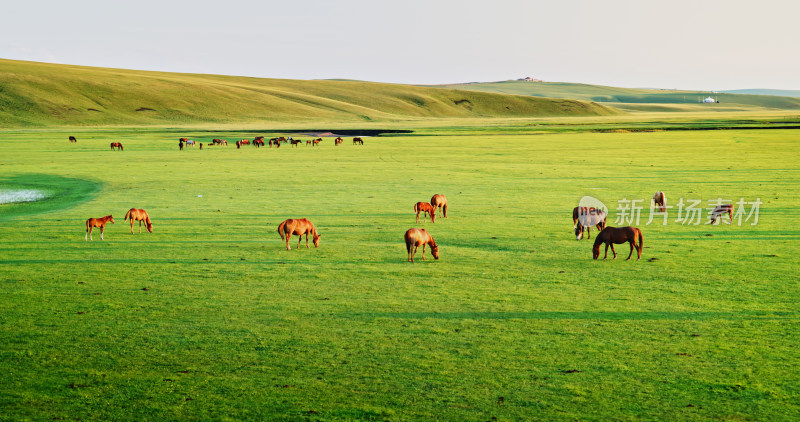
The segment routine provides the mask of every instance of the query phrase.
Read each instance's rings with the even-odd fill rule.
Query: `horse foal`
[[[92,229],[96,227],[100,228],[101,234],[101,240],[104,240],[103,234],[105,225],[109,222],[113,224],[114,220],[112,215],[110,215],[100,218],[90,218],[86,220],[86,227],[85,240],[93,240],[91,235],[92,233]]]

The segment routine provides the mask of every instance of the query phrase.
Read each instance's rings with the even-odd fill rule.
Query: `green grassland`
[[[760,109],[775,109],[800,110],[800,99],[786,91],[777,91],[777,95],[771,95],[758,91],[735,93],[722,92],[714,93],[698,91],[625,88],[575,83],[552,82],[502,81],[497,82],[439,85],[443,88],[517,95],[525,95],[537,97],[564,98],[603,103],[609,103],[624,110],[635,111],[702,111],[708,112],[729,111],[754,111]],[[720,104],[700,104],[701,100],[709,96],[719,100]]]
[[[448,119],[407,134],[365,138],[365,146],[334,146],[328,137],[317,148],[194,147],[178,152],[177,137],[188,136],[203,142],[215,137],[232,139],[280,133],[154,129],[6,130],[0,133],[0,188],[48,186],[55,198],[27,207],[0,205],[0,398],[1,420],[361,420],[384,421],[429,420],[783,420],[800,420],[800,389],[796,369],[800,356],[797,205],[800,201],[797,131],[787,130],[678,131],[598,133],[612,121],[600,117],[582,121],[587,130],[572,130],[580,121]],[[618,199],[649,199],[656,190],[664,190],[674,206],[678,198],[763,200],[758,225],[680,225],[671,218],[667,226],[640,221],[645,245],[642,261],[592,261],[590,241],[573,239],[571,209],[583,195],[595,196],[615,210]],[[275,229],[284,218],[311,218],[322,235],[321,248],[286,250]],[[402,233],[414,226],[427,228],[439,244],[442,259],[407,263]],[[436,193],[448,195],[449,218],[415,225],[412,205]],[[145,208],[153,219],[154,234],[131,235],[122,216],[131,207]],[[116,220],[102,241],[84,242],[84,220],[112,213]],[[640,124],[620,116],[622,124],[662,125],[664,116]],[[126,145],[122,152],[108,150],[111,139]]]
[[[559,116],[586,116],[619,114],[615,109],[585,101],[537,98],[439,89],[415,86],[351,81],[309,81],[138,71],[16,61],[0,59],[0,126],[29,128],[75,126],[156,126],[160,127],[251,124],[390,121],[437,118],[461,118]]]

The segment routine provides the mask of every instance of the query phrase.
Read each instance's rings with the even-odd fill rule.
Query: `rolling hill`
[[[635,105],[669,105],[699,105],[701,99],[710,96],[718,100],[723,107],[734,106],[741,106],[749,108],[800,110],[800,99],[787,96],[763,95],[747,95],[723,92],[717,93],[694,91],[624,88],[574,83],[550,82],[503,81],[497,82],[439,85],[442,89],[452,89],[541,97],[572,99],[602,103],[611,103],[616,106],[623,104],[630,106],[622,109],[636,109]],[[677,111],[681,108],[672,108]]]
[[[736,90],[726,90],[721,92],[738,94],[761,95],[783,96],[786,97],[800,97],[800,90],[787,90],[765,89],[740,89]]]
[[[248,123],[354,122],[441,118],[564,116],[590,116],[614,114],[620,112],[613,108],[581,100],[536,98],[526,95],[510,95],[405,85],[351,81],[315,80],[290,80],[196,74],[185,74],[100,68],[8,60],[0,59],[0,125],[8,127],[86,126],[109,125],[180,125]]]

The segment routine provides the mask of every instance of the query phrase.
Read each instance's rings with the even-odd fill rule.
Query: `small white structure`
[[[710,96],[702,100],[702,102],[707,104],[710,103],[719,103],[719,101],[715,99]]]

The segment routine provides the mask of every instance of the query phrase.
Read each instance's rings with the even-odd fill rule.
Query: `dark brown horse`
[[[121,143],[117,142],[114,142],[110,143],[111,150],[116,150],[114,149],[120,150],[124,150],[123,146]]]
[[[265,144],[263,140],[264,139],[257,139],[253,140],[253,146],[255,146],[259,148],[262,146],[266,145]]]
[[[423,222],[426,215],[430,217],[431,221],[435,223],[435,216],[436,208],[429,203],[423,202],[417,202],[414,207],[414,210],[416,214],[416,222],[419,222],[420,213],[425,213],[423,216]]]
[[[353,137],[353,145],[354,145],[358,144],[363,145],[363,139],[359,137],[355,137],[354,139]]]
[[[635,246],[637,253],[637,260],[641,258],[641,254],[643,246],[643,237],[641,231],[637,228],[628,226],[619,228],[611,227],[607,227],[600,232],[597,236],[592,249],[593,259],[597,259],[600,252],[600,245],[605,243],[605,252],[604,261],[607,257],[607,252],[610,245],[613,255],[613,259],[617,259],[613,244],[621,244],[627,242],[630,244],[630,250],[629,257],[625,260],[630,260]]]
[[[334,140],[335,146],[337,146],[343,142],[343,139],[340,137],[338,137]]]
[[[86,229],[85,240],[93,240],[91,236],[92,232],[92,229],[96,227],[100,228],[101,234],[101,240],[104,240],[103,236],[104,230],[105,225],[109,222],[113,224],[114,220],[112,215],[110,215],[100,218],[90,218],[86,220]]]
[[[302,142],[302,140],[298,139],[292,139],[290,142],[290,144],[294,147],[299,147],[299,143],[300,145]],[[307,144],[311,142],[309,141],[307,141]]]
[[[413,228],[406,231],[404,237],[408,254],[408,261],[414,262],[413,258],[419,246],[423,246],[422,256],[422,260],[424,260],[425,246],[430,245],[431,253],[438,261],[439,255],[438,246],[430,234],[424,229],[419,229]]]
[[[723,204],[715,207],[712,211],[710,217],[710,223],[715,224],[718,219],[721,220],[721,218],[724,214],[728,214],[729,218],[728,224],[732,224],[733,205],[729,204]]]
[[[77,141],[75,137],[73,136],[69,136],[69,138],[68,138],[70,143],[76,143]]]
[[[606,214],[603,210],[599,210],[593,207],[575,207],[573,210],[573,219],[575,226],[575,231],[576,239],[580,240],[585,232],[587,236],[587,240],[591,238],[590,231],[592,226],[595,226],[599,232],[604,229],[606,225]]]
[[[317,146],[323,139],[321,138],[317,138],[312,141],[312,146]]]
[[[657,211],[661,213],[666,212],[666,197],[664,193],[665,192],[659,191],[654,194],[653,198],[654,206],[659,210]]]
[[[146,230],[151,233],[153,232],[152,224],[148,214],[145,210],[132,208],[126,213],[125,220],[130,219],[131,233],[134,234],[134,230],[133,229],[135,221],[139,221],[140,227],[139,225],[140,230],[139,233],[141,233],[142,222],[145,222]]]
[[[313,223],[311,223],[306,217],[301,219],[287,219],[278,226],[278,231],[281,236],[281,238],[286,240],[286,246],[287,250],[290,250],[289,242],[290,238],[293,234],[299,236],[298,243],[298,249],[301,243],[303,234],[306,234],[306,242],[307,248],[309,248],[308,241],[309,234],[313,235],[313,242],[315,247],[319,247],[319,243],[321,235],[319,235]]]
[[[433,207],[437,208],[442,211],[443,218],[447,218],[447,200],[445,196],[441,194],[436,194],[432,196],[430,203]]]

